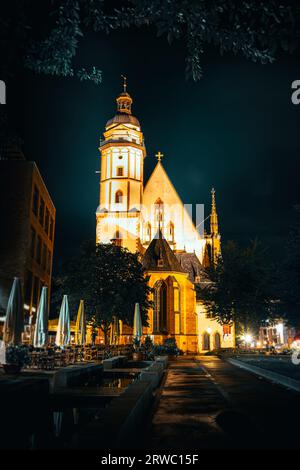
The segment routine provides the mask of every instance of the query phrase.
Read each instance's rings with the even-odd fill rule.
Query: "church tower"
[[[210,261],[214,264],[216,264],[221,253],[221,236],[219,232],[218,221],[218,217],[216,209],[215,190],[213,187],[211,191],[212,200],[211,204],[210,225],[210,234],[207,241],[208,245],[210,248]]]
[[[100,194],[100,202],[96,215],[96,243],[108,243],[112,241],[134,252],[140,247],[140,218],[143,193],[143,161],[146,153],[143,134],[138,119],[132,115],[131,107],[133,101],[127,90],[126,78],[124,77],[123,91],[117,98],[117,114],[105,124],[104,140],[100,143],[101,163]]]

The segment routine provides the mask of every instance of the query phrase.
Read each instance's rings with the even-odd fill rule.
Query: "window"
[[[38,209],[39,193],[38,189],[34,184],[33,198],[32,207],[33,211],[36,216],[38,215]]]
[[[118,177],[122,177],[123,175],[123,167],[117,167],[117,175]]]
[[[231,334],[231,326],[229,325],[225,325],[227,324],[223,325],[223,332],[224,336],[226,333],[227,335]]]
[[[122,246],[122,239],[120,231],[117,229],[115,233],[114,238],[113,237],[112,241],[116,246]]]
[[[37,307],[39,298],[39,293],[40,283],[39,278],[35,276],[34,279],[33,297],[33,298],[32,302],[35,307]]]
[[[49,237],[51,241],[53,240],[53,236],[54,222],[53,218],[51,216],[50,224],[50,228]]]
[[[50,274],[51,272],[51,254],[50,250],[48,250],[47,257],[47,273]]]
[[[207,350],[206,351],[210,350],[210,334],[208,333],[204,333],[203,336],[203,350]]]
[[[221,338],[219,333],[217,332],[215,333],[214,342],[215,344],[214,345],[215,349],[220,349],[221,347]]]
[[[151,225],[149,222],[146,226],[146,232],[145,234],[146,242],[150,242],[151,240]]]
[[[36,261],[40,264],[41,264],[42,244],[41,238],[39,235],[37,238],[37,242],[36,257]]]
[[[167,310],[168,306],[167,299],[167,284],[163,281],[157,281],[154,287],[154,305],[153,328],[153,332],[156,333],[158,332],[165,333],[167,332]]]
[[[31,303],[32,285],[33,281],[33,277],[32,272],[28,270],[26,274],[25,289],[25,305],[26,303],[29,307]]]
[[[31,227],[31,234],[30,249],[30,253],[32,258],[34,258],[35,254],[35,247],[36,233],[33,227]]]
[[[47,234],[48,235],[49,230],[49,226],[50,216],[48,208],[46,208],[45,223],[45,231]]]
[[[42,262],[42,267],[45,271],[46,270],[47,256],[47,248],[45,244],[43,244]]]
[[[118,190],[115,195],[115,203],[122,203],[123,201],[123,195],[122,191]]]
[[[44,226],[44,221],[45,207],[45,203],[43,199],[41,197],[40,201],[39,214],[39,221],[42,226]]]
[[[174,281],[173,284],[174,305],[175,325],[175,334],[180,334],[181,332],[181,324],[180,305],[180,289],[179,285],[177,281]]]
[[[169,241],[170,243],[174,243],[174,225],[171,221],[168,228],[168,235]]]

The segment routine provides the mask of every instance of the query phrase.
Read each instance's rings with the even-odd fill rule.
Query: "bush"
[[[162,345],[154,345],[152,350],[152,354],[155,355],[162,355],[177,356],[181,353],[177,346],[175,338],[167,338]]]
[[[26,365],[30,364],[30,359],[28,347],[22,344],[18,344],[20,345],[11,345],[7,346],[6,351],[6,361],[8,364],[12,364],[17,365],[22,367]]]

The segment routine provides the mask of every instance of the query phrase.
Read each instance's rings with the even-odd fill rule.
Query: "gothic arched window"
[[[149,223],[147,223],[145,233],[145,238],[146,242],[150,242],[151,240],[151,224]]]
[[[210,350],[210,334],[206,332],[203,335],[203,350]]]
[[[216,349],[220,349],[221,347],[221,338],[219,333],[217,332],[216,331],[214,340],[215,346],[214,344],[215,348]]]
[[[174,224],[171,222],[170,221],[168,228],[168,240],[170,243],[174,243]]]
[[[119,229],[117,229],[112,240],[111,240],[113,244],[115,244],[117,246],[122,246],[122,235]]]
[[[120,190],[118,190],[115,195],[115,203],[122,203],[123,201],[123,192]]]
[[[165,333],[167,330],[167,284],[161,280],[156,282],[154,286],[154,305],[153,328],[153,332],[156,333],[160,332],[161,333]]]
[[[175,330],[175,334],[180,334],[181,332],[181,317],[180,298],[180,287],[177,281],[173,281],[173,292],[174,310]]]

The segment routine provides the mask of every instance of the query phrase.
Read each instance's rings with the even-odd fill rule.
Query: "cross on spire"
[[[127,91],[127,77],[123,75],[121,75],[121,78],[123,78],[123,88],[125,94]]]
[[[156,159],[157,157],[158,162],[161,162],[161,160],[164,155],[165,154],[163,154],[159,151],[156,155],[155,153]]]

